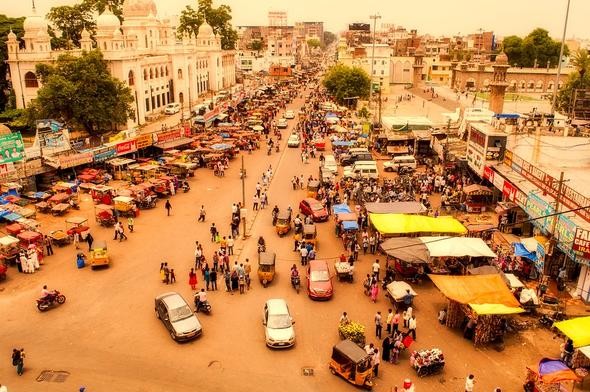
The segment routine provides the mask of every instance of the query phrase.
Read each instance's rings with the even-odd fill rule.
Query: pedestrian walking
[[[391,332],[392,323],[394,315],[392,308],[388,309],[388,314],[386,318],[386,332],[388,335],[391,334],[392,330]]]
[[[18,373],[18,371],[17,366],[20,361],[20,350],[14,348],[12,354],[12,364],[15,368],[17,371],[17,375]]]
[[[92,237],[91,233],[88,233],[86,239],[88,246],[89,253],[92,248],[92,245],[94,241],[93,235]]]
[[[73,238],[74,236],[73,240],[75,247],[75,249],[79,249],[80,234],[76,232],[75,231]]]
[[[120,224],[118,228],[119,237],[119,241],[120,243],[123,239],[126,240],[128,239],[124,232],[124,228],[122,224]]]
[[[217,234],[217,229],[214,222],[213,224],[212,222],[210,229],[211,238],[211,242],[215,242],[215,241]]]
[[[199,214],[198,222],[205,222],[206,214],[206,212],[204,208],[204,205],[201,205],[200,211]]]
[[[255,194],[253,197],[253,210],[256,211],[258,210],[259,201],[259,197],[258,194]]]
[[[465,383],[465,392],[472,392],[474,391],[475,377],[473,374],[469,374],[466,378]]]
[[[208,266],[207,265],[205,269],[203,272],[204,278],[206,285],[206,290],[209,291],[210,289],[210,276],[211,272]]]
[[[225,285],[226,285],[226,291],[232,293],[231,282],[231,275],[229,270],[227,269],[225,269],[223,273]]]
[[[170,282],[170,271],[167,262],[165,262],[163,267],[164,271],[164,282],[168,285]]]
[[[12,360],[12,362],[16,369],[17,375],[21,376],[23,374],[24,370],[24,364],[25,352],[23,348],[19,349],[13,349]]]
[[[375,323],[375,329],[376,337],[380,339],[381,339],[382,333],[382,318],[381,313],[379,310],[375,315],[375,319],[374,317]]]
[[[226,243],[227,249],[229,255],[233,255],[234,253],[233,249],[235,244],[234,240],[232,236],[229,236]]]
[[[414,315],[412,315],[408,322],[408,335],[411,335],[414,341],[416,341],[416,329],[417,325],[416,320],[416,316]]]
[[[129,231],[132,232],[134,231],[134,221],[133,217],[129,216],[127,220],[127,226]]]
[[[4,385],[0,383],[0,392],[8,392],[8,390],[7,386]]]
[[[176,282],[176,279],[174,269],[170,269],[170,282],[171,284]]]
[[[46,256],[48,256],[53,255],[53,251],[52,244],[53,246],[52,239],[52,238],[46,235],[45,234],[44,241],[46,249]]]
[[[378,347],[377,349],[376,347],[372,356],[372,360],[374,375],[376,377],[378,377],[378,373],[379,367],[381,360]]]
[[[114,236],[113,240],[117,240],[118,238],[119,232],[118,228],[120,224],[121,223],[117,220],[114,225],[113,230],[114,228]]]
[[[192,290],[196,290],[196,286],[198,282],[197,278],[197,274],[195,273],[194,268],[191,268],[190,272],[189,273],[189,285],[190,285]]]
[[[171,204],[169,200],[166,200],[165,207],[165,208],[167,211],[167,216],[170,216],[170,212],[172,208]]]
[[[377,258],[373,264],[372,263],[372,268],[373,276],[375,276],[376,280],[379,281],[379,276],[380,266],[379,261]]]
[[[376,282],[372,284],[371,289],[371,300],[374,302],[372,303],[376,303],[377,298],[379,291],[379,286]]]

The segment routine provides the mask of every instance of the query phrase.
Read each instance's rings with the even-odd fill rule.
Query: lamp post
[[[376,29],[376,25],[377,19],[379,19],[382,17],[378,14],[373,14],[375,15],[370,15],[370,19],[374,20],[373,21],[373,35],[372,46],[371,65],[370,70],[371,74],[370,76],[371,84],[369,98],[369,108],[371,108],[371,104],[373,95],[373,84],[374,64],[375,60],[374,59],[375,53]]]
[[[569,15],[569,12],[571,0],[567,0],[567,4],[565,17],[562,37],[561,42],[560,52],[558,60],[558,67],[556,75],[556,79],[553,88],[553,93],[551,109],[551,114],[554,115],[555,111],[556,101],[560,75],[561,74],[562,60],[564,50],[567,27]]]

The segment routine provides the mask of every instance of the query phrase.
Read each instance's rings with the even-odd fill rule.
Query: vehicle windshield
[[[267,327],[273,329],[283,329],[291,327],[292,324],[291,319],[289,315],[269,315],[267,323]]]
[[[311,282],[326,282],[330,280],[329,274],[327,270],[321,270],[317,271],[311,271],[310,278]]]
[[[174,322],[182,320],[192,316],[192,310],[186,305],[181,307],[173,309],[172,308],[169,312],[170,322]]]

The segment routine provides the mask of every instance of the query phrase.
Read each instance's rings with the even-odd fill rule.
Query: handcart
[[[58,247],[62,247],[70,243],[71,241],[71,237],[65,231],[61,230],[56,230],[48,233],[48,237],[52,239],[54,244],[58,246]]]
[[[410,364],[416,371],[418,376],[422,377],[439,373],[444,368],[445,360],[442,350],[435,348],[425,349],[412,352],[410,356]]]
[[[348,262],[336,262],[334,266],[337,276],[338,280],[342,282],[343,281],[347,281],[351,283],[353,283],[353,270]]]

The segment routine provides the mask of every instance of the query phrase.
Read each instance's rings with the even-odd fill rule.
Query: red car
[[[312,299],[318,300],[331,298],[333,294],[333,289],[332,282],[327,262],[324,260],[311,260],[309,264],[307,272],[307,288],[308,296]]]
[[[318,151],[324,151],[326,146],[326,143],[324,139],[317,139],[313,141],[313,143]]]
[[[328,220],[328,213],[325,207],[317,200],[313,198],[305,198],[300,202],[299,209],[303,214],[307,216],[311,216],[314,222],[319,222]]]

